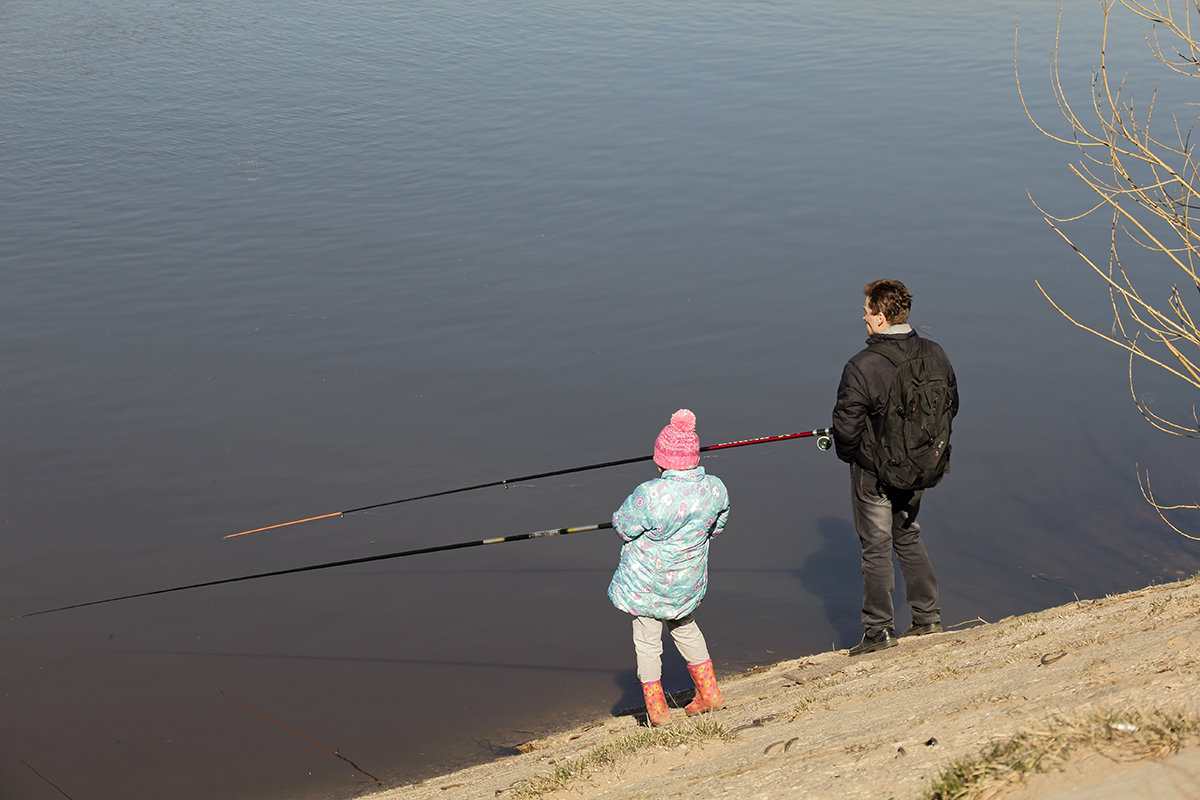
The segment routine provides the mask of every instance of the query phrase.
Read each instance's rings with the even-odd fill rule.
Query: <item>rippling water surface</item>
[[[21,617],[28,612],[209,580],[603,520],[650,470],[645,462],[397,505],[226,540],[227,533],[477,483],[646,454],[673,409],[694,408],[706,444],[826,426],[841,365],[863,342],[860,286],[876,276],[901,277],[915,293],[914,319],[952,355],[963,389],[952,476],[930,494],[922,515],[949,622],[990,619],[1196,572],[1195,546],[1165,529],[1140,498],[1136,465],[1152,469],[1156,490],[1186,500],[1196,495],[1189,444],[1152,433],[1129,402],[1125,359],[1063,321],[1036,291],[1035,278],[1103,328],[1105,296],[1031,206],[1025,191],[1066,214],[1088,207],[1064,166],[1073,154],[1038,135],[1020,110],[1011,69],[1016,17],[1031,109],[1054,121],[1046,74],[1056,8],[1029,0],[981,4],[645,3],[452,3],[13,0],[0,6],[0,324],[4,548],[0,582],[0,644],[0,788],[6,798],[344,798],[499,754],[549,727],[629,709],[639,697],[627,622],[604,597],[619,547],[612,533],[594,533],[369,563]],[[849,645],[858,638],[859,572],[845,466],[803,440],[726,450],[703,462],[729,484],[734,508],[700,615],[720,672]],[[1063,49],[1066,80],[1086,100],[1100,29],[1092,3],[1068,3]],[[1109,58],[1141,64],[1141,26],[1126,22]],[[1179,387],[1146,374],[1142,382],[1166,411],[1192,403]],[[686,686],[684,665],[669,657],[667,683]],[[1104,252],[1103,224],[1078,232]]]

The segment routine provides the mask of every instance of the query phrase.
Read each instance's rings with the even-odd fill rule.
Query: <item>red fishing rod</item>
[[[404,551],[367,556],[208,581],[78,603],[22,614],[12,619],[41,615],[61,611],[137,598],[265,578],[419,555],[465,548],[609,529],[613,527],[611,521],[596,524],[535,531],[515,535],[463,542]]]
[[[592,470],[652,460],[653,455],[647,455],[503,479],[403,498],[284,522],[226,535],[227,539],[279,528],[410,502],[487,488]],[[832,443],[832,430],[827,428],[808,431],[756,438],[711,445],[699,448],[701,453],[725,449],[793,439],[815,437],[817,446],[822,451],[828,450]]]

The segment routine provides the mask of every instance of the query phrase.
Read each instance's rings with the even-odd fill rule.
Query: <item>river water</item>
[[[1022,70],[1032,111],[1054,124],[1047,72],[1057,8],[1031,0],[984,3],[567,3],[220,0],[8,0],[0,5],[0,320],[4,554],[0,569],[0,795],[37,800],[345,798],[493,757],[552,727],[629,709],[640,702],[627,620],[604,597],[619,545],[609,531],[380,561],[25,616],[31,612],[235,576],[605,520],[651,468],[646,462],[467,492],[225,539],[228,533],[451,488],[646,454],[672,410],[692,407],[705,445],[827,426],[842,363],[863,344],[860,286],[875,277],[900,277],[915,293],[913,321],[951,354],[962,391],[952,475],[928,495],[921,519],[941,582],[945,623],[987,620],[1193,574],[1200,566],[1196,545],[1166,529],[1138,492],[1137,469],[1150,469],[1158,494],[1186,503],[1198,494],[1190,443],[1152,432],[1130,403],[1126,359],[1057,315],[1034,280],[1103,330],[1106,295],[1036,212],[1025,192],[1065,215],[1090,205],[1065,166],[1077,154],[1040,136],[1024,116],[1012,78],[1013,36],[1020,14]],[[859,634],[859,562],[845,466],[804,439],[725,450],[703,461],[731,489],[732,519],[711,555],[711,591],[698,613],[720,673],[854,644]],[[1100,29],[1094,3],[1067,3],[1063,76],[1085,102]],[[1140,369],[1140,384],[1165,411],[1189,411],[1193,399],[1179,386]],[[1142,25],[1124,21],[1108,53],[1142,73]],[[1108,231],[1101,219],[1076,233],[1102,254]],[[667,688],[689,685],[682,663],[668,652]]]

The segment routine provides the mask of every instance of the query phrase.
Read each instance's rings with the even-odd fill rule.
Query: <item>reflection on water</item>
[[[1135,462],[1153,467],[1156,489],[1189,497],[1187,444],[1152,435],[1127,401],[1124,359],[1067,326],[1036,293],[1035,278],[1083,309],[1104,304],[1030,206],[1025,191],[1066,211],[1087,206],[1057,150],[1027,124],[1012,88],[1012,30],[1019,11],[1028,75],[1042,74],[1056,11],[1027,1],[950,10],[702,3],[678,9],[541,3],[516,10],[473,1],[422,7],[218,2],[98,5],[67,1],[0,8],[0,94],[7,183],[0,194],[5,437],[5,556],[0,601],[7,615],[240,575],[603,520],[648,472],[645,463],[518,483],[222,540],[233,531],[513,476],[646,454],[670,410],[693,407],[704,444],[825,427],[842,364],[862,344],[860,285],[883,274],[902,278],[915,291],[914,321],[948,349],[962,385],[953,470],[921,512],[948,620],[990,619],[1196,572],[1196,551],[1157,522],[1137,493]],[[9,621],[0,631],[5,796],[232,798],[343,797],[495,755],[549,727],[626,710],[638,702],[627,620],[605,598],[619,543],[604,531],[268,578]],[[722,673],[857,641],[860,580],[845,466],[801,440],[711,453],[703,463],[731,489],[731,526],[712,551],[710,592],[699,614]],[[1063,62],[1086,92],[1097,39],[1090,8],[1068,9]],[[1142,37],[1133,30],[1109,57],[1134,59]],[[666,660],[667,684],[688,685],[683,663]],[[1050,96],[1026,88],[1036,112],[1051,114]]]

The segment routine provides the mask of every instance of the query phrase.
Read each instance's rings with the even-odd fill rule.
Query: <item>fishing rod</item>
[[[508,536],[477,540],[355,558],[196,583],[73,604],[22,614],[17,618],[28,617],[131,599],[290,574],[312,571],[472,547],[601,530],[612,528],[612,521],[597,524],[542,530]]]
[[[222,538],[228,539],[279,528],[415,501],[429,499],[452,494],[499,486],[585,471],[652,460],[653,456],[647,455],[503,479],[452,489],[423,494],[275,524],[230,534]],[[832,444],[832,429],[824,428],[815,430],[735,441],[701,447],[701,453],[737,447],[801,438],[816,437],[817,448],[825,452]]]

